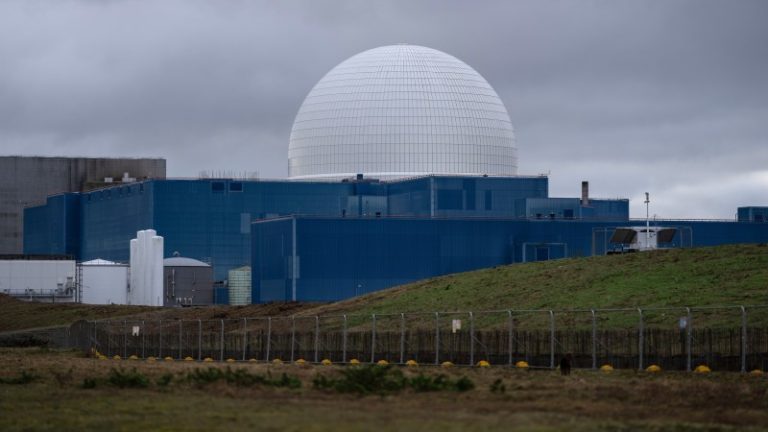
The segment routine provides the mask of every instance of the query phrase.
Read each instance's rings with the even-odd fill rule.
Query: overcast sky
[[[428,46],[452,54],[472,66],[490,82],[505,103],[516,131],[520,174],[550,173],[550,196],[579,196],[581,180],[590,180],[592,196],[630,198],[632,217],[644,217],[643,191],[651,192],[651,215],[679,218],[733,218],[738,205],[768,205],[768,1],[487,1],[266,1],[0,1],[0,154],[9,155],[166,157],[170,176],[196,177],[202,171],[258,172],[262,178],[286,178],[290,126],[303,99],[316,82],[335,65],[362,50],[402,42]]]

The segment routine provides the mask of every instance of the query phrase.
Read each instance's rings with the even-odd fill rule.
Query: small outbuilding
[[[213,284],[213,269],[210,265],[195,259],[178,256],[170,257],[163,261],[164,269],[164,306],[187,306],[210,305],[214,303]]]

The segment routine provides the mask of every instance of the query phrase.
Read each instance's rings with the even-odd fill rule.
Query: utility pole
[[[646,198],[644,202],[646,205],[646,249],[650,249],[649,238],[650,234],[649,213],[649,205],[650,201],[648,192],[645,192],[645,196]]]

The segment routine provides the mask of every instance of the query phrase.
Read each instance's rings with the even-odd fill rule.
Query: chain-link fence
[[[362,314],[323,316],[285,316],[206,320],[106,320],[75,323],[70,330],[70,344],[87,350],[94,349],[106,356],[203,360],[269,362],[273,360],[319,362],[326,360],[336,363],[388,361],[399,365],[413,359],[422,365],[449,362],[459,365],[473,365],[482,360],[494,365],[510,365],[522,360],[535,368],[555,368],[563,356],[569,355],[575,368],[597,368],[607,363],[616,368],[643,369],[652,364],[671,370],[691,370],[701,363],[718,370],[743,371],[768,368],[768,305],[747,306],[643,308],[573,310],[502,310],[498,311]]]

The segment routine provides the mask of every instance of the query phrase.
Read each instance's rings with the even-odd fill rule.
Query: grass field
[[[413,386],[402,390],[376,391],[370,394],[314,388],[319,375],[329,380],[341,378],[350,366],[316,366],[240,364],[98,360],[70,352],[30,349],[0,349],[0,431],[28,430],[273,430],[277,431],[426,430],[457,431],[469,430],[606,431],[644,430],[663,431],[768,430],[768,378],[730,373],[695,374],[664,372],[658,374],[618,371],[609,374],[579,370],[564,378],[555,371],[531,371],[500,368],[479,369],[426,367],[390,369],[388,373],[423,382],[444,373],[449,380],[469,379],[475,386],[470,390],[415,391]],[[224,369],[229,366],[232,377],[273,377],[272,384],[285,374],[290,386],[250,382],[239,378],[231,381],[203,379],[211,376],[209,368]]]

